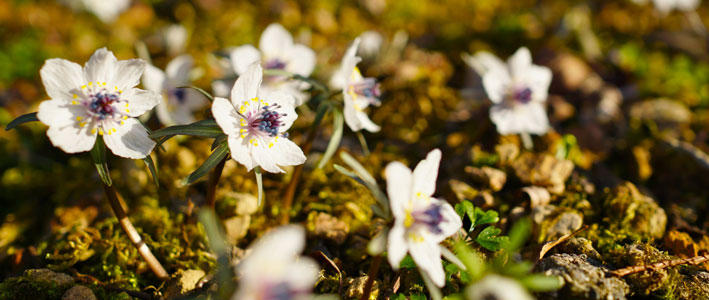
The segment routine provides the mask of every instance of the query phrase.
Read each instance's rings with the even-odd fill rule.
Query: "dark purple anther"
[[[113,104],[120,101],[118,96],[114,94],[108,93],[104,91],[99,92],[89,96],[90,100],[88,107],[89,110],[97,119],[102,120],[108,117],[112,117],[116,111]]]
[[[173,89],[172,92],[173,96],[177,99],[179,103],[184,103],[186,94],[184,90],[185,89],[178,88],[177,89]]]
[[[437,234],[441,234],[442,230],[439,226],[444,220],[441,210],[443,206],[440,204],[431,204],[429,207],[422,211],[418,211],[411,214],[414,219],[414,223],[419,224],[426,225],[431,232]]]
[[[353,91],[358,95],[362,96],[369,99],[375,105],[379,105],[379,99],[378,99],[381,95],[380,84],[376,82],[376,79],[372,78],[364,78],[363,80],[357,83],[352,84]]]
[[[522,89],[518,89],[515,91],[513,96],[516,101],[521,103],[524,104],[529,103],[531,100],[532,94],[532,90],[529,88],[524,88]]]
[[[280,105],[276,106],[264,106],[259,116],[250,123],[251,127],[259,130],[267,134],[272,137],[277,136],[279,128],[282,124],[280,118],[286,114],[279,114],[278,112],[270,110],[272,107],[280,108]]]

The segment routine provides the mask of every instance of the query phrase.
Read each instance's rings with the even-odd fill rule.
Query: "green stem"
[[[365,156],[369,156],[370,154],[370,152],[365,138],[361,131],[357,131],[356,134],[362,148],[363,153]]]
[[[225,157],[217,164],[210,174],[208,180],[207,192],[206,197],[206,203],[208,207],[214,208],[215,206],[216,191],[220,178],[222,174],[227,157]]]

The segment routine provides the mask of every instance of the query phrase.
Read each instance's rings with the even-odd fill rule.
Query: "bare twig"
[[[649,269],[652,270],[659,270],[684,264],[697,265],[709,261],[709,253],[689,258],[681,259],[669,260],[647,265],[633,266],[628,267],[608,272],[611,273],[610,274],[621,277],[631,274],[641,272]]]
[[[364,291],[359,300],[368,300],[370,296],[372,287],[376,276],[378,272],[383,256],[377,254],[373,260],[369,270],[367,280],[364,287]]]

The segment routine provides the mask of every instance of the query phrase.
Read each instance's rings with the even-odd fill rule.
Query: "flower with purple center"
[[[188,55],[182,55],[171,60],[163,71],[152,65],[148,65],[142,79],[143,85],[146,89],[163,94],[163,99],[156,109],[157,116],[161,123],[165,125],[183,125],[192,123],[196,121],[193,113],[207,106],[208,102],[205,97],[195,90],[181,87],[189,86],[191,82],[190,75],[194,63],[192,57]]]
[[[313,72],[316,61],[315,51],[304,45],[294,43],[292,35],[281,25],[274,22],[266,28],[261,36],[258,49],[251,45],[236,47],[230,54],[231,66],[237,74],[241,75],[254,63],[260,63],[265,70],[280,70],[307,77]],[[307,100],[308,95],[302,91],[309,89],[309,85],[298,81],[290,80],[284,76],[267,76],[264,81],[263,90],[276,90],[290,94],[295,97],[295,105],[298,106]]]
[[[392,267],[396,270],[408,251],[419,268],[429,276],[436,285],[443,286],[445,277],[442,265],[439,243],[459,230],[462,226],[462,221],[451,205],[445,201],[433,197],[441,155],[440,150],[434,149],[416,167],[413,172],[400,162],[393,162],[386,166],[385,172],[387,183],[387,191],[394,220],[394,225],[388,234],[388,260]]]
[[[532,64],[531,52],[523,46],[505,63],[494,55],[484,51],[479,52],[472,56],[464,54],[464,60],[481,76],[484,89],[493,104],[490,110],[490,118],[495,124],[499,133],[504,135],[509,134],[545,134],[549,128],[549,123],[546,113],[545,104],[548,94],[548,90],[552,77],[552,73],[548,68]]]
[[[335,88],[342,88],[344,99],[344,114],[345,122],[352,131],[359,131],[363,129],[372,132],[378,132],[381,128],[371,121],[367,115],[366,110],[370,105],[379,106],[381,94],[380,86],[374,78],[364,78],[356,65],[361,61],[361,57],[355,56],[361,40],[358,37],[348,49],[343,57],[341,67],[333,76],[329,84]]]
[[[239,288],[232,298],[240,300],[293,300],[310,299],[312,289],[318,277],[319,267],[312,259],[300,256],[305,246],[305,233],[302,227],[294,225],[289,225],[272,230],[254,243],[249,253],[236,267],[238,273],[241,277],[239,283]]]
[[[260,64],[254,64],[243,74],[238,78],[231,92],[231,101],[224,98],[216,97],[212,105],[212,112],[217,123],[228,137],[228,144],[232,158],[245,166],[250,170],[256,166],[260,166],[266,171],[274,173],[284,172],[280,166],[297,165],[304,163],[306,158],[301,149],[294,143],[288,139],[287,131],[297,117],[294,107],[294,98],[289,94],[278,92],[267,92],[260,89],[263,73]]]
[[[129,158],[143,158],[151,152],[155,144],[148,136],[147,131],[134,117],[140,116],[151,109],[159,102],[160,96],[153,92],[135,88],[146,66],[144,60],[136,59],[118,61],[112,52],[102,47],[93,54],[83,69],[80,65],[63,59],[48,59],[40,71],[41,79],[51,100],[41,102],[37,116],[40,121],[50,127],[46,133],[53,144],[68,153],[74,153],[88,151],[93,147],[97,136],[102,136],[107,147],[116,155]]]

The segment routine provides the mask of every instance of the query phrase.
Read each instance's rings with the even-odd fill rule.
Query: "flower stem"
[[[215,206],[216,189],[224,167],[227,158],[226,157],[220,161],[215,167],[210,174],[208,180],[206,199],[206,203],[208,207],[214,208]]]
[[[369,270],[367,280],[365,284],[362,296],[361,295],[360,300],[369,300],[371,292],[375,278],[377,275],[383,256],[377,254],[373,260]]]
[[[155,275],[160,279],[163,280],[169,279],[169,275],[161,264],[152,253],[145,242],[142,239],[130,221],[114,187],[115,186],[104,185],[104,192],[122,228],[138,251],[141,256],[146,262]]]
[[[362,148],[363,153],[365,156],[369,156],[370,154],[369,148],[368,146],[365,138],[361,131],[357,131],[356,134]]]

